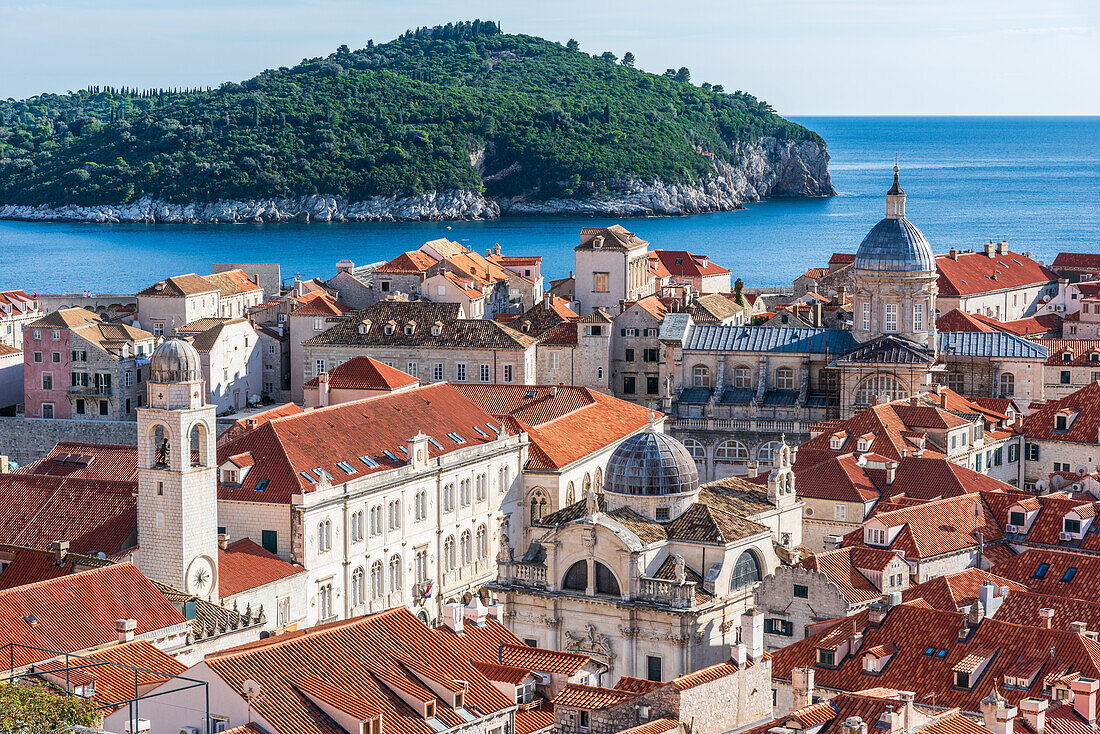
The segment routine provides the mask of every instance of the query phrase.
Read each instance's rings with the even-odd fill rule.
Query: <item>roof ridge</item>
[[[14,586],[0,591],[0,598],[6,595],[22,592],[29,589],[38,588],[45,585],[79,577],[83,578],[110,569],[122,568],[128,565],[133,567],[137,570],[133,563],[129,561],[115,562],[81,571],[41,580],[36,582]],[[37,551],[40,549],[28,548],[28,549]],[[47,554],[50,551],[39,551]]]
[[[363,616],[336,621],[325,624],[249,642],[233,647],[207,654],[204,659],[217,661],[235,658],[259,649],[271,650],[304,639],[315,639],[330,633],[362,625],[389,616],[396,616],[406,608],[401,606]]]

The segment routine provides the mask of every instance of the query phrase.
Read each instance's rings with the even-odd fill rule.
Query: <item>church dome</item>
[[[930,245],[920,230],[906,218],[888,218],[883,219],[873,227],[863,240],[856,253],[853,270],[887,273],[894,272],[930,272],[936,270],[935,259]]]
[[[659,496],[695,493],[699,487],[699,479],[695,462],[687,448],[675,438],[651,428],[628,438],[619,445],[610,457],[607,467],[605,491],[613,494]]]
[[[150,381],[159,383],[188,382],[202,379],[200,356],[196,350],[189,342],[179,338],[169,338],[162,342],[153,352],[150,359]]]
[[[897,166],[895,166],[893,185],[886,195],[887,216],[874,226],[862,241],[856,253],[853,268],[856,272],[889,274],[896,273],[936,272],[935,258],[930,245],[919,229],[905,217],[905,193],[900,186]]]

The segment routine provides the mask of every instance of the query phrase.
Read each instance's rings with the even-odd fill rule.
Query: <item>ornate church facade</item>
[[[1044,347],[1008,333],[936,332],[937,267],[930,243],[906,215],[906,198],[895,167],[893,184],[886,196],[886,215],[862,240],[850,271],[854,297],[852,329],[745,326],[695,324],[689,314],[667,314],[660,330],[660,366],[664,397],[660,406],[669,416],[669,430],[687,446],[704,480],[754,473],[757,466],[769,466],[782,434],[800,443],[810,438],[809,427],[825,420],[848,417],[876,402],[904,398],[937,383],[968,396],[1012,397],[1025,401],[1043,399]]]
[[[695,462],[681,443],[653,426],[621,443],[608,461],[602,492],[586,491],[584,499],[547,516],[530,529],[535,539],[518,560],[511,549],[502,548],[499,580],[491,586],[505,607],[508,626],[529,644],[588,654],[602,667],[597,684],[612,685],[621,675],[664,681],[730,658],[730,646],[741,641],[743,625],[749,627],[748,635],[763,634],[763,617],[742,620],[757,582],[786,561],[801,542],[801,503],[795,495],[792,450],[783,443],[774,453],[776,464],[765,484],[733,478],[700,486]]]

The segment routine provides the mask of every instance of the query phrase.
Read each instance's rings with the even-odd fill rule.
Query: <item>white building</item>
[[[654,292],[654,275],[650,267],[648,243],[618,224],[607,228],[593,227],[582,228],[579,245],[575,249],[575,269],[574,293],[581,315],[587,315],[596,309],[603,309],[614,317],[618,312],[622,301],[633,301]]]
[[[205,398],[221,413],[242,409],[258,399],[264,390],[263,356],[258,332],[248,320],[243,318],[207,318],[187,324],[176,331],[178,335],[190,338],[202,361],[202,371],[207,391]]]

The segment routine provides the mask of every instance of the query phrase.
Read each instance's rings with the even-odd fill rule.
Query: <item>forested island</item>
[[[203,90],[144,90],[96,87],[65,95],[47,94],[20,101],[0,101],[0,217],[105,221],[245,221],[487,218],[509,213],[566,213],[669,214],[730,209],[766,196],[831,196],[825,142],[812,131],[779,117],[768,104],[743,91],[727,92],[720,84],[694,84],[686,67],[656,75],[635,68],[633,53],[586,54],[572,39],[565,45],[531,36],[502,34],[496,22],[473,21],[408,31],[396,40],[355,50],[342,46],[331,55],[264,72],[246,81]]]

